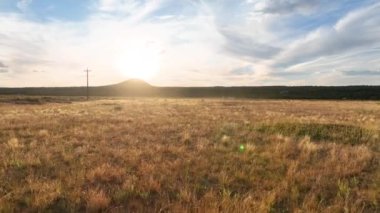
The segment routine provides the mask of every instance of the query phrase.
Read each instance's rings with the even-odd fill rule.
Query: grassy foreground
[[[0,212],[75,212],[79,211],[98,212],[376,212],[380,211],[380,106],[379,102],[323,101],[264,101],[209,99],[127,99],[123,100],[100,100],[87,102],[31,104],[0,103]]]

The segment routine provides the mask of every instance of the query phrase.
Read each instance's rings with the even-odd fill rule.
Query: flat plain
[[[133,98],[84,101],[51,101],[45,102],[41,99],[29,98],[24,101],[7,101],[9,97],[1,97],[0,106],[0,212],[76,212],[80,211],[95,212],[380,212],[380,103],[373,101],[309,101],[275,100]]]

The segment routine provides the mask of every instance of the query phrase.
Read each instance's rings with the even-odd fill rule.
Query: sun
[[[134,78],[144,80],[149,80],[155,76],[159,72],[160,68],[160,56],[159,52],[156,48],[146,45],[142,45],[140,46],[136,45],[132,46],[126,47],[124,51],[117,57],[116,66],[119,72],[120,72],[124,75],[129,78]]]

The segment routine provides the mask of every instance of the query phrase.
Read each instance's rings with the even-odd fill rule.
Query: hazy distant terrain
[[[0,98],[0,212],[75,212],[79,211],[130,212],[378,212],[380,208],[380,148],[380,103],[373,101],[362,102],[354,101],[289,101],[259,100],[133,98],[85,101],[81,97],[51,98],[39,98],[5,96]]]
[[[106,86],[94,87],[90,87],[89,92],[90,96],[112,97],[116,96],[133,97],[177,97],[181,98],[188,97],[228,97],[239,98],[262,99],[333,99],[364,100],[380,100],[380,86],[352,86],[330,87],[304,86],[291,87],[281,86],[251,87],[156,87],[139,80],[129,80],[119,84]],[[86,87],[62,87],[58,88],[0,88],[0,94],[17,95],[57,96],[82,96],[86,95]]]

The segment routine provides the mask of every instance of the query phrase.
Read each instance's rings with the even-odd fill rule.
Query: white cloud
[[[18,0],[17,5],[16,3],[17,8],[18,8],[22,11],[26,11],[31,3],[32,3],[32,0]]]
[[[321,58],[328,58],[325,60],[334,60],[334,55],[345,56],[343,55],[359,51],[368,50],[374,47],[380,47],[380,24],[380,4],[375,5],[350,13],[341,19],[332,27],[322,27],[310,33],[303,39],[297,40],[283,51],[275,60],[275,65],[284,68],[291,67]],[[360,36],[358,36],[358,32],[360,32]],[[304,65],[303,69],[307,69]]]

